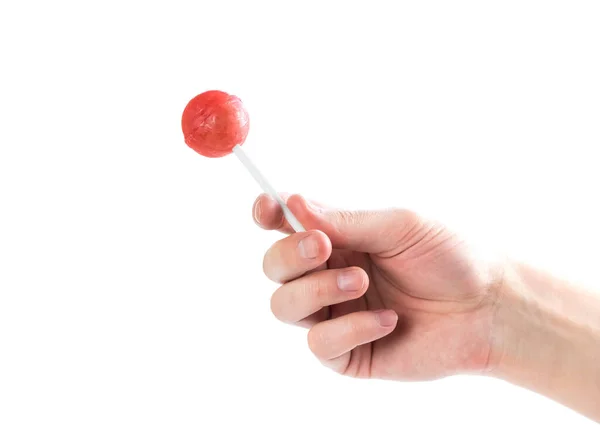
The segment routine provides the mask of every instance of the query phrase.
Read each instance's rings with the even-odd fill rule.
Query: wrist
[[[492,331],[489,370],[490,375],[539,393],[600,420],[600,299],[597,294],[590,293],[526,265],[512,262],[506,266],[495,309]]]
[[[510,262],[505,265],[502,283],[498,292],[492,327],[489,372],[492,376],[520,384],[529,384],[534,381],[539,384],[551,384],[550,380],[553,376],[548,372],[553,370],[561,352],[562,342],[553,336],[557,333],[555,323],[560,324],[560,320],[551,312],[543,299],[543,295],[538,294],[526,283],[524,274],[528,272],[521,263]]]

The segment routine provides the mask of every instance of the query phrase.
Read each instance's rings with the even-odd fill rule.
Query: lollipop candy
[[[249,131],[249,117],[242,103],[238,98],[220,91],[208,91],[197,96],[190,101],[183,112],[182,127],[186,144],[200,154],[211,158],[220,157],[230,154],[235,146],[243,144]]]
[[[278,194],[256,167],[242,149],[249,130],[249,116],[241,100],[237,97],[221,91],[212,90],[202,93],[190,100],[183,112],[181,124],[185,142],[188,146],[201,155],[210,158],[218,158],[234,153],[265,192],[277,201],[282,208],[285,218],[293,229],[298,232],[305,230]]]

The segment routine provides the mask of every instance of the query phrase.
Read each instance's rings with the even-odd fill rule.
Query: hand
[[[274,243],[264,256],[264,271],[268,278],[282,284],[273,295],[271,301],[272,312],[281,321],[309,328],[307,345],[323,364],[342,374],[355,377],[406,380],[428,380],[460,373],[484,372],[490,368],[494,316],[503,267],[480,259],[465,241],[435,221],[427,220],[407,210],[347,211],[327,208],[296,195],[286,198],[288,206],[308,231],[295,234],[285,220],[279,205],[270,197],[262,195],[253,203],[254,220],[264,229],[277,230],[290,235]]]

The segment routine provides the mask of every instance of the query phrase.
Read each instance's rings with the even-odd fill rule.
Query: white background
[[[346,207],[402,206],[435,214],[484,240],[492,240],[516,256],[586,283],[599,284],[599,235],[597,152],[600,145],[600,13],[597,1],[438,1],[400,2],[304,1],[200,1],[136,2],[2,1],[0,9],[0,442],[142,442],[307,441],[324,442],[553,441],[598,442],[598,425],[542,397],[496,380],[468,376],[417,384],[347,380],[321,367],[307,350],[305,330],[282,325],[269,312],[269,298],[275,287],[262,274],[262,254],[279,235],[258,230],[251,218],[251,204],[260,190],[235,158],[205,159],[184,145],[180,127],[181,112],[189,99],[206,89],[221,89],[241,97],[252,116],[247,151],[277,188]]]

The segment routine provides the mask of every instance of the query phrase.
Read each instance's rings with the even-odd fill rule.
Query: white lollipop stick
[[[246,168],[263,190],[279,203],[283,211],[284,216],[292,228],[297,232],[304,232],[305,230],[301,223],[295,217],[286,204],[275,190],[252,162],[242,149],[241,145],[237,145],[233,150],[233,151],[241,162]]]

